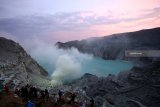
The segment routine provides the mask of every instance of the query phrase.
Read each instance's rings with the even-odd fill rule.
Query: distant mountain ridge
[[[125,50],[140,50],[142,49],[147,50],[151,50],[160,49],[160,27],[156,28],[150,29],[147,29],[134,32],[130,32],[117,34],[109,35],[111,36],[98,37],[86,39],[79,41],[78,40],[66,42],[67,43],[57,42],[56,45],[60,48],[67,49],[72,47],[77,48],[80,52],[92,54],[96,56],[99,56],[105,59],[125,59],[125,58],[124,54]]]

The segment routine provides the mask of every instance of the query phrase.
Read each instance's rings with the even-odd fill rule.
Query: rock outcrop
[[[4,84],[8,84],[12,89],[15,86],[21,86],[27,84],[39,85],[38,82],[38,81],[42,80],[44,83],[43,79],[44,80],[48,81],[47,80],[48,73],[34,60],[31,57],[19,44],[11,40],[10,40],[0,37],[0,80],[3,81]]]
[[[94,98],[96,107],[159,107],[160,105],[160,95],[159,91],[160,87],[160,62],[156,62],[149,65],[147,65],[143,68],[139,68],[135,67],[136,68],[131,69],[131,71],[122,72],[117,75],[108,75],[108,77],[97,77],[93,75],[89,74],[86,74],[78,80],[73,83],[67,87],[64,88],[67,89],[73,90],[77,89],[82,90],[81,92],[85,93],[88,98]],[[71,88],[68,87],[73,87]]]

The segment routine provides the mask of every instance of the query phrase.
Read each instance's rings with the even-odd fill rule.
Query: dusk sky
[[[65,42],[66,41],[78,39],[79,40],[90,37],[97,37],[104,36],[116,33],[127,32],[157,27],[160,27],[160,0],[0,0],[0,36],[1,36],[15,40],[21,43],[29,44],[31,40],[39,39],[47,43],[53,43],[59,41]]]

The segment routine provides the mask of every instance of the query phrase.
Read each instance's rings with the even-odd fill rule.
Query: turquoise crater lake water
[[[93,59],[88,61],[84,63],[81,64],[83,65],[82,72],[84,71],[89,73],[94,74],[98,76],[107,76],[109,74],[116,74],[120,72],[120,71],[124,71],[129,70],[135,65],[131,62],[122,60],[105,60],[101,58],[95,57],[97,58],[93,58]]]
[[[93,75],[102,76],[107,76],[109,74],[116,74],[120,72],[120,71],[124,71],[129,70],[135,65],[131,62],[122,60],[105,60],[101,58],[97,57],[95,57],[89,60],[81,61],[79,62],[81,66],[81,70],[80,73],[81,71],[80,75],[82,75],[86,73],[95,74]],[[46,63],[41,63],[40,61],[40,63],[49,73],[51,75],[55,69],[55,66],[52,65],[52,66]]]

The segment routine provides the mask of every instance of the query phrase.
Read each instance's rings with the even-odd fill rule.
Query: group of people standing
[[[31,86],[27,84],[27,85],[22,87],[22,88],[19,89],[15,89],[15,94],[17,94],[17,95],[22,97],[23,100],[24,98],[24,100],[28,98],[37,98],[38,96],[38,94],[40,94],[42,99],[48,98],[47,99],[49,98],[49,93],[47,89],[43,90],[41,90],[35,87]]]
[[[23,102],[27,102],[26,103],[25,107],[35,107],[35,105],[38,105],[36,107],[41,107],[42,100],[47,101],[49,100],[49,93],[47,89],[43,90],[41,90],[35,87],[31,86],[27,84],[28,85],[21,87],[23,88],[17,89],[15,89],[15,94],[16,94],[21,97]],[[34,101],[35,100],[36,100],[39,99],[38,101],[39,102],[35,104]]]
[[[15,89],[15,94],[22,98],[22,101],[26,103],[25,106],[26,107],[42,107],[42,103],[45,102],[46,104],[49,100],[49,91],[47,89],[43,90],[41,90],[37,88],[27,84],[27,85],[22,87],[19,89]],[[78,103],[80,106],[81,107],[85,107],[86,104],[82,102],[79,103],[75,101],[75,100],[77,96],[77,94],[73,92],[74,93],[70,93],[69,96],[67,95],[69,97],[69,101],[68,99],[67,103],[72,104]],[[63,91],[59,90],[57,94],[55,94],[57,97],[56,101],[53,97],[54,101],[54,103],[57,105],[61,105],[61,103],[64,99],[62,98],[67,98],[64,93]],[[0,86],[0,92],[4,91],[4,92],[8,93],[9,91],[9,89],[7,85],[4,85],[4,87],[1,83]],[[94,100],[92,97],[90,101],[90,106],[93,107],[94,107]]]
[[[32,97],[37,98],[37,88],[27,85],[25,86],[23,86],[20,90],[16,89],[15,93],[19,95],[20,95],[21,92],[21,96],[24,102],[27,98],[34,98]]]

